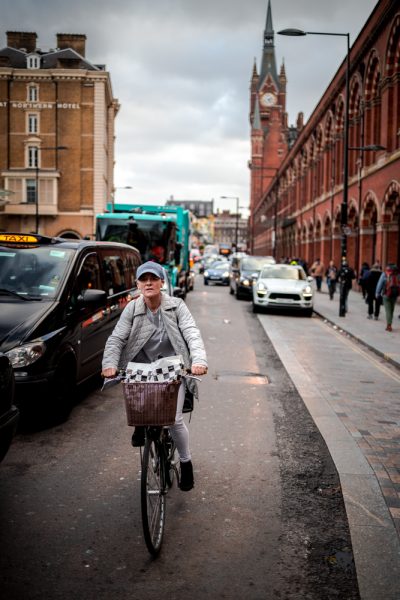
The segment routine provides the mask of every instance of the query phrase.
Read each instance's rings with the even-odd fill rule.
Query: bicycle
[[[125,386],[124,392],[129,425],[145,426],[145,444],[140,449],[141,471],[141,483],[140,488],[142,527],[146,545],[151,555],[155,558],[159,553],[162,545],[166,519],[166,497],[175,482],[180,486],[179,463],[175,444],[170,433],[168,425],[147,425],[137,421],[128,413],[128,409],[132,409],[137,399],[135,393],[128,400]],[[103,388],[123,381],[125,377],[125,371],[120,371],[117,376],[105,382]],[[169,423],[173,423],[176,411],[177,388],[176,387],[175,402]],[[140,385],[142,391],[153,389],[149,386],[160,384],[145,383]],[[191,375],[187,371],[182,378],[188,377],[201,381],[198,377]],[[136,384],[130,384],[132,390]],[[139,399],[143,401],[139,394]]]
[[[161,550],[166,519],[166,495],[176,481],[179,488],[179,460],[176,456],[176,447],[173,441],[168,427],[148,426],[145,429],[145,446],[140,449],[141,461],[141,511],[143,532],[146,545],[151,555],[157,556]]]

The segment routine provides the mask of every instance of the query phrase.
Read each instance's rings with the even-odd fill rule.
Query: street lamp
[[[231,199],[236,200],[236,216],[235,235],[235,239],[236,253],[238,250],[238,240],[239,220],[239,197],[224,196],[220,196],[221,199]]]
[[[304,31],[297,29],[285,29],[278,32],[280,35],[293,36],[318,35],[346,37],[347,44],[346,63],[345,99],[344,145],[343,160],[343,195],[341,207],[341,227],[342,231],[341,242],[341,254],[342,260],[347,258],[347,234],[348,212],[348,184],[349,148],[348,144],[349,130],[349,90],[350,68],[350,33],[318,32]],[[345,306],[345,297],[341,294],[339,310],[339,316],[344,317],[346,313]]]
[[[112,194],[111,210],[112,214],[114,212],[115,198],[115,192],[116,190],[133,189],[132,186],[122,186],[120,187],[113,187]]]
[[[56,151],[69,149],[65,146],[45,147],[41,147],[37,147],[36,165],[36,169],[35,192],[35,224],[36,222],[35,231],[38,235],[39,231],[39,180],[40,158],[40,152],[44,150],[54,150]]]

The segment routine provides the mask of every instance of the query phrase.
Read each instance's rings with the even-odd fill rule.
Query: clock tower
[[[254,212],[288,151],[288,132],[286,106],[286,77],[284,65],[282,64],[279,75],[276,68],[274,37],[272,21],[271,1],[268,0],[268,5],[260,73],[258,74],[256,64],[254,64],[250,89],[251,156],[251,160],[249,164],[251,171],[251,189],[250,212]]]

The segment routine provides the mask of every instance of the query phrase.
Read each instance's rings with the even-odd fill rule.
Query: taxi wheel
[[[59,417],[66,418],[71,411],[74,403],[74,396],[76,385],[76,374],[74,366],[71,359],[64,358],[59,363],[56,369],[55,376],[53,382],[51,394],[51,400],[53,405],[54,411]]]

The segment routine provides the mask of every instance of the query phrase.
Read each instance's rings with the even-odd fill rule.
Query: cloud
[[[254,57],[259,69],[268,0],[201,0],[115,0],[111,3],[107,0],[36,0],[33,10],[31,0],[13,0],[2,7],[2,36],[7,30],[36,31],[41,48],[54,48],[57,32],[87,34],[86,56],[93,63],[105,64],[110,72],[114,96],[121,102],[121,108],[116,121],[116,155],[115,186],[131,185],[134,189],[116,192],[134,201],[163,201],[170,196],[208,200],[223,195],[239,196],[242,203],[248,203],[249,175],[247,164],[250,154],[248,110],[249,106],[249,87]],[[345,39],[316,36],[289,38],[277,35],[277,31],[286,27],[352,33],[352,43],[375,5],[375,0],[271,0],[278,70],[284,58],[287,77],[287,107],[290,123],[294,123],[300,109],[308,119],[345,55]]]

